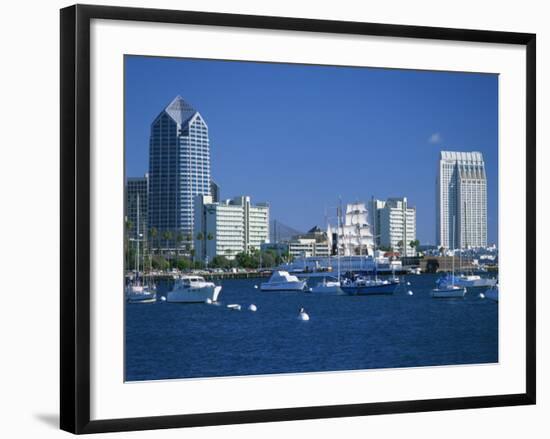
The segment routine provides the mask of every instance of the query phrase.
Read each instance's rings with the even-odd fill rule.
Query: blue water
[[[260,284],[261,279],[225,280],[220,297],[221,305],[156,303],[156,304],[126,304],[126,377],[127,381],[201,377],[227,376],[425,366],[490,363],[498,362],[498,304],[478,297],[478,292],[467,293],[465,299],[432,299],[429,294],[436,280],[435,275],[407,276],[411,287],[402,287],[392,296],[325,296],[302,293],[263,292],[253,287]],[[304,322],[297,319],[298,309],[303,306],[310,316],[310,321]],[[227,309],[225,304],[238,303],[244,306],[241,312]],[[258,312],[251,312],[246,309],[250,303],[257,304]],[[161,285],[159,296],[166,293],[170,285]],[[411,296],[407,295],[408,288],[415,293]]]

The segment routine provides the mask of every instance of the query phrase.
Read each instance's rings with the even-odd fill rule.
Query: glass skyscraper
[[[158,235],[158,241],[163,248],[175,248],[177,243],[180,246],[193,245],[193,202],[196,195],[210,195],[210,149],[208,127],[201,114],[178,95],[154,120],[151,126],[149,164],[149,230],[156,228]]]
[[[448,249],[472,247],[487,247],[487,185],[484,160],[481,152],[458,152],[442,151],[440,156],[438,174],[436,185],[436,237],[438,245]]]

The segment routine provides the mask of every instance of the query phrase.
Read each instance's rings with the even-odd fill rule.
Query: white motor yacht
[[[306,281],[300,281],[296,276],[292,275],[285,271],[274,271],[269,281],[261,284],[260,289],[263,291],[303,291],[306,286]]]
[[[212,282],[207,282],[202,276],[192,275],[185,275],[178,279],[177,279],[172,290],[167,295],[167,302],[188,303],[197,303],[216,302],[221,291],[222,287],[216,285]]]

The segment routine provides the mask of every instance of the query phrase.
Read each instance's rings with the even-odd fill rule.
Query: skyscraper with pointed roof
[[[210,195],[210,149],[208,127],[201,114],[181,97],[177,96],[154,120],[151,125],[149,164],[149,229],[155,228],[161,247],[168,248],[191,246],[193,241],[193,201],[196,195]]]

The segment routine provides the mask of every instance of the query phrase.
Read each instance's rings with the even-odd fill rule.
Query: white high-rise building
[[[248,196],[241,196],[220,202],[214,202],[212,196],[202,196],[195,197],[194,239],[195,259],[201,261],[211,261],[214,256],[224,256],[231,260],[239,253],[248,253],[254,250],[260,250],[261,244],[269,242],[269,207],[267,203],[260,203],[252,205]]]
[[[441,151],[436,186],[436,240],[439,246],[447,248],[487,247],[487,185],[484,161],[481,152],[461,152]]]
[[[401,198],[390,198],[386,200],[371,200],[370,205],[371,220],[374,234],[377,239],[377,244],[381,247],[391,248],[395,251],[401,252],[405,256],[416,256],[416,247],[411,247],[410,243],[416,240],[416,211],[415,207],[409,206],[406,196]]]

